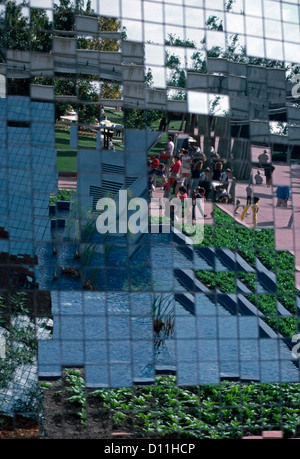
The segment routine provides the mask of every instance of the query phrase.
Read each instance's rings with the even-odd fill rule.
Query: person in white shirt
[[[168,153],[169,157],[172,157],[173,155],[174,149],[174,145],[173,140],[171,136],[168,137],[167,150],[167,155]]]
[[[190,178],[191,174],[191,158],[187,150],[184,150],[183,154],[181,158],[181,174],[185,177],[186,177]]]

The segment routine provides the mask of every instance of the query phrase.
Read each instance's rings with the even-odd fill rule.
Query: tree
[[[53,26],[45,10],[32,8],[30,12],[30,27],[31,31],[30,40],[30,47],[32,51],[46,52],[50,52],[52,48],[52,28]]]
[[[154,123],[161,120],[165,115],[165,113],[157,110],[153,110],[149,111],[148,110],[130,109],[125,109],[124,120],[125,118],[125,127],[133,129],[145,129],[150,126]]]
[[[75,12],[74,7],[71,0],[59,0],[59,4],[54,3],[53,13],[54,29],[57,31],[74,31],[75,27]]]
[[[104,51],[116,52],[120,51],[121,45],[120,40],[104,39],[105,38],[91,37],[82,36],[78,38],[78,49],[91,49],[95,50]],[[121,32],[121,24],[119,19],[108,17],[101,17],[99,23],[99,31],[106,32]],[[122,39],[123,37],[121,33]]]
[[[165,54],[166,60],[166,66],[169,70],[170,68],[169,75],[167,82],[167,85],[172,87],[185,88],[186,86],[186,72],[185,67],[187,66],[182,66],[180,58],[175,54],[167,50]],[[168,39],[165,40],[165,44],[171,47],[196,48],[196,44],[188,39],[184,40],[177,36],[172,34],[168,34]],[[182,100],[186,99],[186,92],[181,90],[176,90],[171,93],[169,91],[169,98],[176,100]]]
[[[165,40],[165,45],[168,46],[175,46],[192,48],[196,48],[196,46],[195,42],[191,41],[188,39],[184,40],[177,36],[172,34],[168,34],[168,39]]]
[[[29,51],[29,26],[28,19],[23,16],[22,11],[23,6],[28,6],[24,1],[22,4],[17,5],[15,0],[9,0],[6,5],[6,11],[1,13],[0,18],[0,46],[1,52],[0,54],[1,62],[5,62],[6,59],[5,54],[5,49],[17,49],[23,51]]]

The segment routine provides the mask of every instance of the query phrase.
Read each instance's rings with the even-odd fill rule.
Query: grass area
[[[264,315],[264,321],[276,332],[281,334],[286,337],[291,337],[299,332],[300,323],[300,319],[296,317],[279,316],[277,309],[277,295],[273,294],[262,294],[258,295],[250,294],[245,297],[260,310]]]
[[[217,248],[225,248],[235,250],[251,265],[255,268],[255,260],[256,256],[268,269],[275,271],[276,269],[286,271],[294,271],[294,259],[293,255],[286,251],[275,251],[275,247],[274,230],[266,228],[260,229],[254,229],[245,227],[236,222],[232,217],[216,206],[214,206],[213,216],[214,218],[214,225],[205,225],[203,241],[197,245],[204,246],[213,246]]]
[[[69,171],[76,172],[77,149],[70,149],[70,136],[69,131],[65,129],[63,130],[56,128],[56,137],[57,159],[57,167],[58,171]],[[79,133],[78,140],[78,148],[88,148],[96,149],[96,135],[89,133],[85,134],[83,133]],[[114,141],[115,150],[120,151],[124,149],[123,143],[120,141]]]
[[[113,108],[105,108],[105,115],[106,115],[108,120],[112,122],[114,124],[120,124],[124,125],[124,112],[121,110],[117,110]]]
[[[64,132],[56,129],[56,137],[57,159],[57,167],[58,171],[76,171],[77,149],[70,149],[70,135],[68,132]]]

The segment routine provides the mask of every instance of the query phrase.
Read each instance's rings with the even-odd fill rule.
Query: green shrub
[[[72,195],[76,193],[76,191],[74,190],[60,189],[56,195],[50,197],[50,201],[49,201],[51,205],[55,204],[56,202],[60,200],[65,201],[70,201]]]
[[[189,438],[213,439],[240,438],[245,435],[261,435],[262,430],[283,430],[285,436],[292,436],[296,433],[300,419],[299,396],[300,384],[270,384],[222,382],[218,385],[190,386],[186,387],[176,386],[176,377],[170,376],[156,377],[156,384],[149,386],[135,386],[135,388],[109,389],[100,389],[92,392],[92,396],[99,398],[107,409],[111,410],[113,422],[122,429],[123,423],[130,419],[134,425],[136,433],[144,437],[153,435],[168,438],[172,435],[178,435]]]

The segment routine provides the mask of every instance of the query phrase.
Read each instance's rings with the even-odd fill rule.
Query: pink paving
[[[283,439],[283,432],[281,431],[263,431],[261,436],[245,436],[241,439],[279,439]],[[289,438],[291,439],[300,439],[300,438],[296,437]]]
[[[70,189],[76,190],[77,182],[77,181],[76,177],[72,176],[59,176],[58,183],[58,190],[63,189],[72,190]]]

